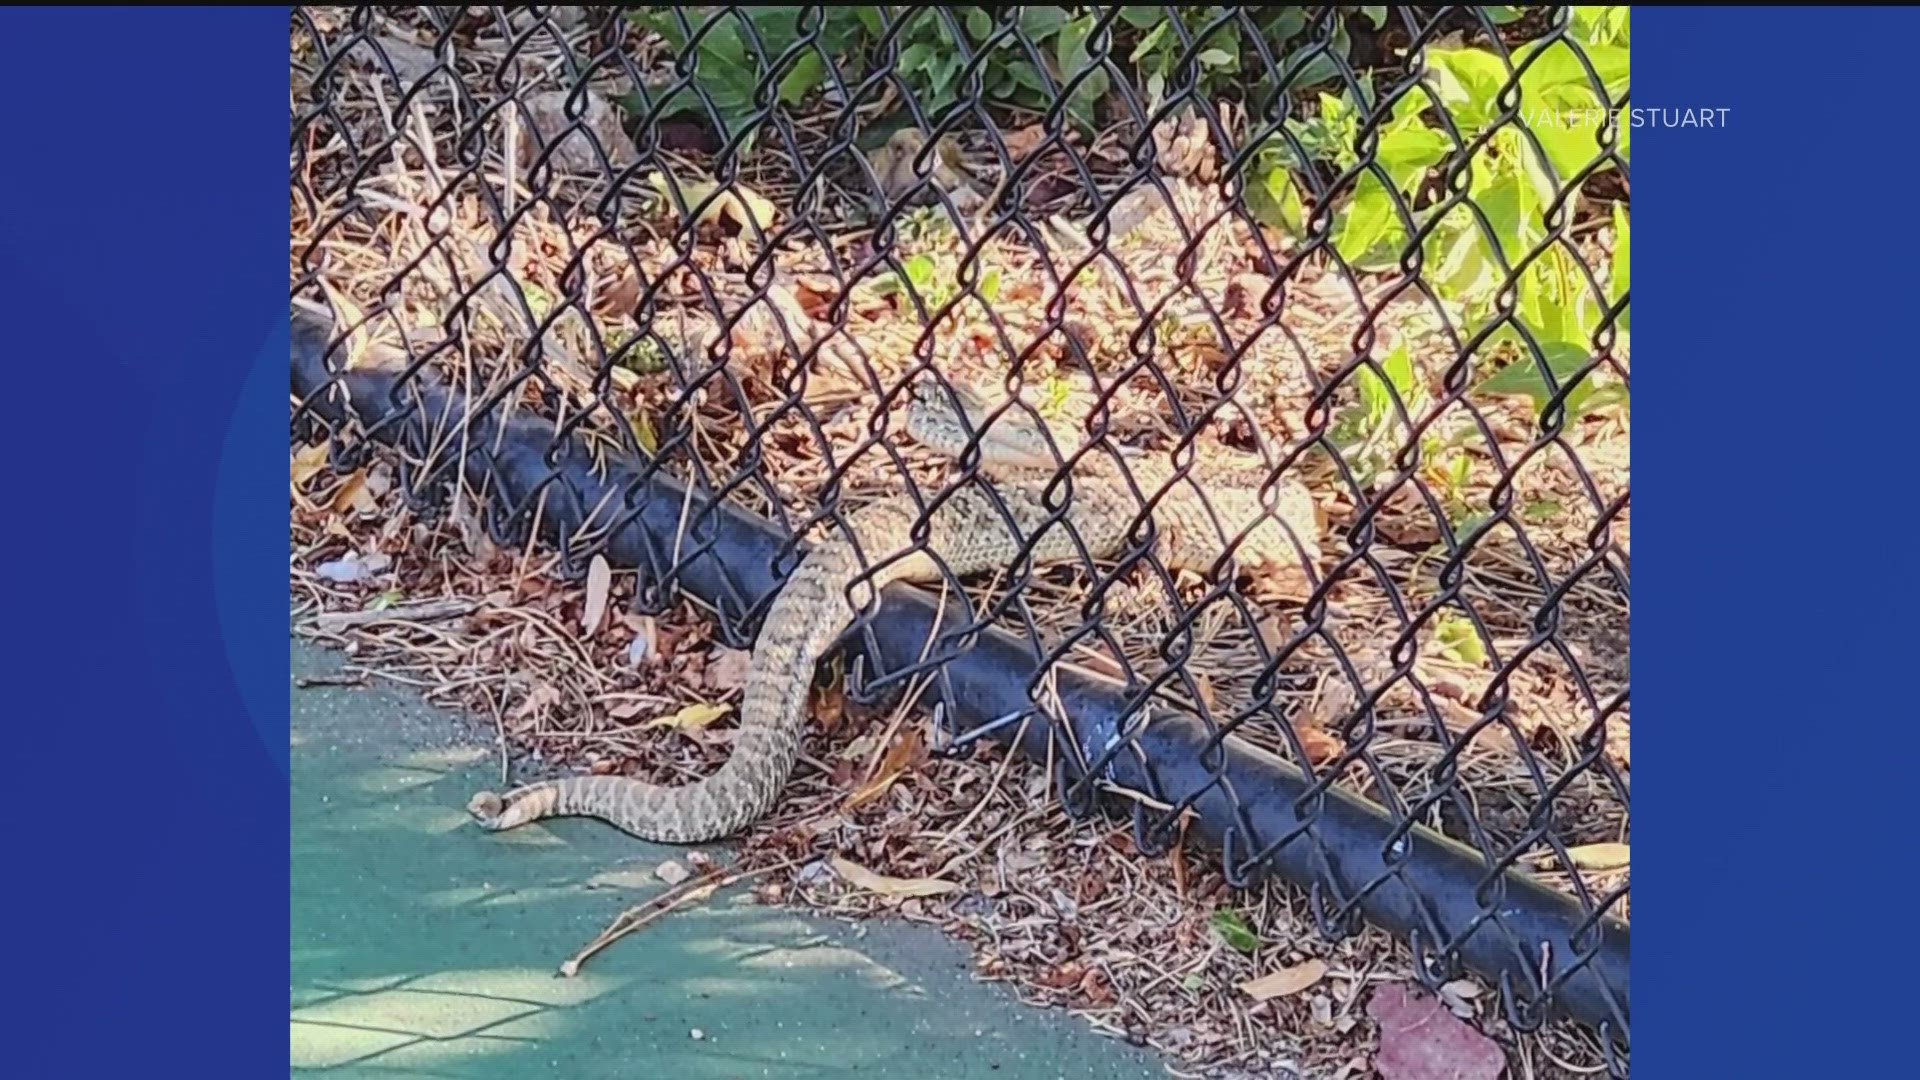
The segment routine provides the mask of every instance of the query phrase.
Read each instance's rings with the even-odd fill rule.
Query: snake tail
[[[739,706],[740,725],[728,760],[712,775],[685,785],[657,785],[629,777],[607,776],[570,777],[533,783],[501,796],[482,791],[469,802],[469,812],[484,829],[501,831],[553,816],[597,818],[641,839],[666,843],[697,843],[725,837],[747,826],[772,809],[794,765],[804,731],[805,704],[819,657],[844,631],[854,617],[842,590],[862,566],[850,542],[836,536],[813,549],[789,578],[769,609]],[[875,592],[902,570],[884,566],[869,579]]]

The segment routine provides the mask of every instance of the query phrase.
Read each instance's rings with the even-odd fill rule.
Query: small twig
[[[1011,748],[1023,745],[1032,716],[1022,717],[1021,725],[1011,742],[1011,746],[995,770],[988,789],[975,803],[973,807],[961,821],[941,837],[935,846],[943,848],[949,847],[957,835],[969,828],[1001,789],[1007,772],[1012,763],[1019,755]],[[955,862],[950,861],[941,867],[940,876],[953,869]]]
[[[329,632],[383,622],[429,622],[462,616],[477,610],[481,604],[476,600],[461,598],[452,598],[391,605],[381,609],[321,613],[316,618],[316,625],[320,630]]]
[[[721,888],[797,865],[799,860],[791,859],[774,865],[752,870],[737,871],[714,878],[694,879],[675,887],[623,912],[591,942],[559,967],[561,977],[573,978],[585,961],[621,938],[643,928],[679,907],[705,899]]]
[[[921,698],[932,683],[933,673],[927,672],[916,678],[893,712],[893,716],[869,759],[861,787],[855,791],[855,796],[875,779],[885,759],[886,752],[900,726],[910,712],[917,707]],[[949,584],[942,580],[939,604],[916,663],[923,666],[935,637],[934,631],[941,625],[949,595]]]
[[[498,753],[500,775],[499,782],[503,790],[509,786],[510,778],[510,757],[504,718],[497,693],[486,693],[485,700],[494,725],[495,747]]]
[[[367,680],[364,674],[354,675],[320,676],[302,677],[296,680],[296,686],[303,689],[315,687],[334,686],[346,686],[361,687],[366,685]]]

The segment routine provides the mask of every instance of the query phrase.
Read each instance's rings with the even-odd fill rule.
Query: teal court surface
[[[560,820],[493,835],[471,827],[463,808],[473,790],[498,787],[497,752],[458,718],[377,682],[372,688],[291,687],[291,1067],[295,1076],[407,1078],[606,1077],[742,1078],[865,1075],[937,1080],[1165,1077],[1153,1055],[1100,1035],[1066,1013],[1023,1007],[1002,987],[974,982],[964,947],[930,930],[880,922],[854,926],[755,904],[743,886],[680,910],[596,954],[571,980],[554,971],[623,910],[666,888],[651,869],[685,849],[648,845],[592,821]],[[293,643],[293,677],[337,673],[341,655]]]

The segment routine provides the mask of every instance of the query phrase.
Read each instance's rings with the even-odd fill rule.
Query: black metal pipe
[[[1043,761],[1051,748],[1103,748],[1120,739],[1131,749],[1109,756],[1099,779],[1195,811],[1190,832],[1221,851],[1235,883],[1270,874],[1312,891],[1318,907],[1351,910],[1414,945],[1417,957],[1456,962],[1501,987],[1511,1011],[1551,988],[1545,1012],[1570,1017],[1625,1047],[1629,1007],[1629,927],[1617,918],[1590,918],[1576,901],[1516,871],[1489,877],[1485,860],[1475,849],[1421,826],[1399,826],[1382,808],[1337,787],[1314,792],[1311,778],[1283,759],[1230,736],[1217,743],[1196,716],[1157,715],[1150,726],[1125,726],[1126,698],[1116,687],[1064,670],[1054,678],[1069,732],[1054,732],[1027,692],[1039,669],[1030,641],[992,627],[950,652],[928,694],[957,732],[984,731]],[[593,461],[576,438],[555,445],[553,424],[526,414],[500,420],[489,411],[468,421],[463,469],[469,483],[523,509],[546,486],[540,517],[543,539],[560,544],[585,522],[617,517],[623,504],[635,509],[608,539],[607,561],[659,586],[663,579],[734,615],[762,610],[790,569],[775,564],[787,541],[773,525],[729,503],[712,506],[709,527],[688,538],[686,524],[708,510],[675,481],[631,460]],[[297,310],[293,313],[292,388],[306,410],[335,425],[353,415],[376,442],[418,448],[429,431],[458,431],[466,400],[425,368],[411,374],[389,368],[338,370],[330,363],[328,323]],[[967,627],[923,589],[895,582],[864,631],[847,635],[846,648],[882,678],[923,667],[926,641]],[[1052,759],[1076,782],[1076,755],[1055,753]]]

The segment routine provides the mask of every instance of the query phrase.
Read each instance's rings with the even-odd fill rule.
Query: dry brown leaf
[[[377,509],[377,504],[372,494],[368,489],[365,470],[359,470],[348,477],[332,501],[331,508],[335,513],[358,512],[370,512]]]
[[[1323,765],[1345,752],[1346,746],[1341,739],[1315,724],[1306,723],[1298,726],[1296,732],[1310,764],[1315,767]]]
[[[1351,1077],[1365,1076],[1370,1066],[1369,1058],[1363,1053],[1350,1059],[1339,1067],[1329,1080],[1347,1080]]]
[[[842,295],[841,286],[833,276],[825,274],[797,273],[794,277],[794,289],[795,299],[805,314],[814,319],[831,320],[831,304]]]
[[[1273,998],[1289,996],[1300,992],[1318,983],[1327,973],[1328,965],[1320,959],[1310,959],[1300,964],[1279,969],[1254,979],[1239,983],[1237,988],[1257,1001],[1265,1001]]]
[[[1002,139],[1010,156],[1017,160],[1026,156],[1046,138],[1046,131],[1042,124],[1033,124],[1004,134]]]
[[[514,719],[524,719],[558,704],[561,696],[559,691],[550,685],[542,684],[534,687],[516,708],[511,712],[510,717]]]
[[[845,801],[844,809],[851,810],[880,798],[890,789],[897,779],[918,763],[924,752],[924,741],[918,729],[909,727],[888,749],[873,777]]]
[[[291,481],[296,488],[301,486],[326,467],[329,449],[327,443],[323,442],[318,444],[303,447],[294,453],[291,463]]]
[[[1089,968],[1078,985],[1081,993],[1094,1007],[1108,1007],[1116,1001],[1116,994],[1104,972],[1098,968]]]
[[[744,685],[753,658],[750,651],[716,646],[708,657],[705,675],[706,683],[710,689],[721,691],[732,690]]]
[[[845,701],[844,692],[839,683],[835,683],[817,692],[814,699],[814,714],[821,727],[830,732],[837,731],[845,717]]]
[[[658,698],[643,694],[623,699],[608,708],[609,717],[619,720],[629,720],[648,708],[658,703]]]
[[[696,703],[685,707],[671,715],[653,720],[643,725],[643,729],[670,727],[689,732],[699,731],[727,714],[732,709],[730,705],[720,704]]]
[[[1269,651],[1278,651],[1285,643],[1288,636],[1282,626],[1279,616],[1272,612],[1263,612],[1256,620],[1255,629],[1261,641]]]
[[[878,748],[880,735],[876,732],[868,732],[853,739],[843,748],[839,756],[844,761],[854,761],[869,757]]]
[[[934,878],[901,879],[878,874],[843,858],[835,856],[830,861],[836,873],[851,885],[877,894],[898,897],[918,897],[940,895],[957,890],[960,886],[950,881]]]
[[[593,637],[604,619],[610,595],[611,581],[611,569],[603,555],[596,554],[591,561],[588,575],[585,608],[583,614],[583,633],[588,638]]]

